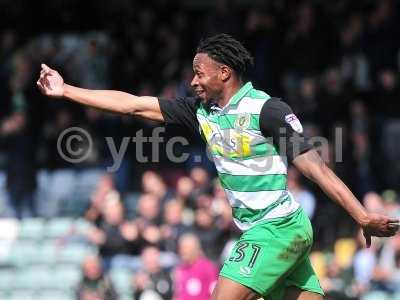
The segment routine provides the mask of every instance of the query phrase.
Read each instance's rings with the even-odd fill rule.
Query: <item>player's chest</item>
[[[254,146],[267,142],[265,138],[261,133],[259,129],[259,116],[243,112],[245,113],[234,114],[212,113],[207,114],[198,112],[197,117],[199,124],[199,129],[201,134],[207,143],[209,148],[213,154],[217,155],[226,156],[233,158],[236,156],[250,156]]]

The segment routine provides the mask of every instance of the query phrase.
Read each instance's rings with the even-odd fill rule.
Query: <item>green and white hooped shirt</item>
[[[289,107],[277,98],[272,98],[262,91],[256,90],[249,81],[232,97],[227,105],[222,108],[215,106],[207,107],[204,103],[191,99],[172,101],[159,99],[162,113],[167,123],[182,124],[188,126],[190,116],[185,113],[194,111],[198,124],[198,129],[206,142],[216,166],[221,184],[225,191],[232,209],[232,215],[237,226],[243,231],[247,230],[257,224],[271,219],[288,216],[299,208],[299,205],[287,189],[287,155],[281,156],[277,145],[281,128],[286,130],[284,142],[288,142],[287,136],[295,132],[301,133],[302,128],[300,123]],[[308,144],[304,143],[299,146],[301,153],[310,148]],[[182,107],[171,109],[169,101]],[[271,123],[275,129],[269,130]],[[270,107],[264,104],[271,101]],[[260,123],[261,114],[263,119]]]

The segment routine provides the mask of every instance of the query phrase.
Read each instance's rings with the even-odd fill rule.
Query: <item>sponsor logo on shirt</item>
[[[239,129],[243,130],[248,128],[250,124],[250,114],[248,113],[242,113],[240,114],[239,114],[235,121],[234,127],[237,129]]]
[[[303,132],[303,128],[301,123],[298,118],[297,118],[295,114],[288,114],[290,115],[286,115],[285,118],[286,123],[288,123],[292,128],[292,129],[298,133],[302,133]]]
[[[250,267],[246,266],[240,266],[239,271],[240,275],[244,276],[245,277],[250,277],[251,275],[251,271]]]

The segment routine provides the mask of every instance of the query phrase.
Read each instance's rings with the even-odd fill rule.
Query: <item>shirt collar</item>
[[[212,101],[203,106],[209,111],[217,112],[221,112],[222,111],[226,108],[230,106],[236,106],[241,99],[252,89],[253,89],[253,86],[251,82],[248,82],[244,85],[233,95],[225,106],[221,108],[218,105],[215,101]]]
[[[231,98],[226,106],[236,106],[241,99],[252,89],[253,89],[252,83],[250,82],[248,82],[240,88]]]

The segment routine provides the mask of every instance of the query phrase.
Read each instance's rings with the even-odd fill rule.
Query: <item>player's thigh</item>
[[[247,287],[227,278],[220,276],[217,283],[212,295],[212,300],[252,300],[261,299],[261,297],[254,291]]]
[[[285,294],[284,300],[323,300],[323,296],[321,294],[313,292],[307,291],[305,291],[293,286],[291,286],[286,289]]]
[[[324,294],[317,276],[311,264],[309,257],[307,257],[297,265],[287,277],[285,283],[287,288],[291,288],[290,291],[291,294],[295,293],[302,290],[304,295],[307,295],[307,292],[313,294],[320,295]],[[292,299],[297,299],[296,297]],[[309,299],[314,299],[313,297]],[[300,298],[298,299],[304,299]],[[309,298],[304,298],[305,299]]]

